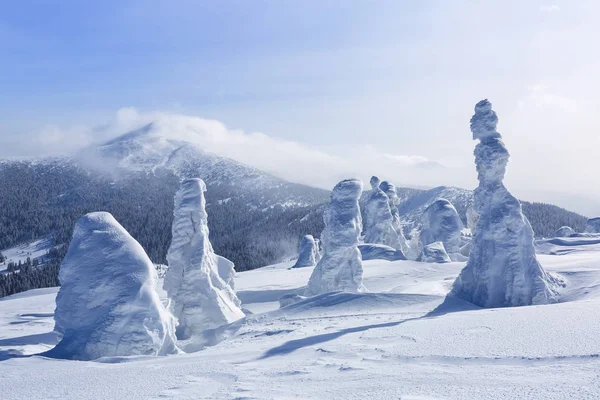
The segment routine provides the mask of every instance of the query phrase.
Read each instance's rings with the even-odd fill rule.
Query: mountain
[[[165,257],[170,239],[174,194],[182,178],[201,177],[207,184],[207,208],[213,245],[218,253],[234,261],[238,270],[250,269],[286,259],[294,255],[300,238],[307,233],[318,235],[322,229],[321,206],[329,199],[329,193],[324,190],[288,182],[238,162],[206,152],[192,142],[182,140],[175,135],[163,137],[152,123],[139,129],[97,146],[88,148],[71,158],[59,158],[31,161],[3,161],[0,165],[0,186],[6,189],[0,200],[0,250],[50,234],[57,245],[68,243],[74,223],[82,214],[93,211],[109,211],[140,242],[154,262],[166,263]]]

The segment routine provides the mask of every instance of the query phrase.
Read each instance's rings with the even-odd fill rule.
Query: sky
[[[599,169],[600,119],[597,95],[600,90],[600,27],[597,23],[600,5],[597,1],[519,1],[275,0],[171,1],[139,0],[73,1],[27,0],[0,3],[0,157],[41,156],[67,154],[118,135],[158,115],[219,121],[220,145],[216,150],[294,181],[328,187],[349,173],[366,177],[373,173],[392,176],[398,185],[422,186],[453,185],[472,189],[477,184],[469,122],[475,102],[488,97],[499,116],[499,129],[511,154],[506,180],[507,187],[520,198],[555,203],[587,214],[600,213],[600,186],[595,175]],[[253,142],[253,154],[243,150]]]

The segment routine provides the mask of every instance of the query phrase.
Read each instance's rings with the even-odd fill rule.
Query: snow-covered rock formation
[[[422,226],[420,233],[420,242],[423,247],[436,242],[442,242],[446,252],[452,257],[453,254],[459,254],[461,245],[461,232],[463,228],[463,224],[454,206],[447,199],[439,199],[434,202],[425,210],[421,224]]]
[[[316,265],[320,259],[320,255],[318,247],[318,243],[312,235],[305,235],[302,239],[299,246],[299,256],[296,262],[292,268],[312,267]]]
[[[509,154],[496,128],[498,119],[488,100],[481,100],[475,107],[475,113],[471,120],[471,129],[474,139],[479,140],[474,152],[478,175],[479,185],[475,191],[475,209],[479,216],[473,237],[472,246],[468,263],[454,283],[451,294],[482,307],[500,307],[550,303],[557,301],[556,280],[545,272],[537,260],[535,254],[533,232],[528,220],[524,217],[520,202],[502,185]]]
[[[400,203],[400,198],[398,197],[396,188],[391,182],[387,181],[380,182],[380,189],[387,195],[389,204],[390,211],[392,215],[392,225],[398,236],[399,243],[399,247],[394,247],[399,249],[406,255],[410,254],[410,248],[404,235],[402,227],[400,215],[398,210],[398,206]]]
[[[448,254],[443,244],[440,240],[429,244],[423,247],[422,251],[417,261],[426,262],[444,263],[451,262],[451,259]]]
[[[586,233],[600,233],[600,217],[595,217],[587,220],[587,222],[585,230]]]
[[[395,221],[390,208],[390,200],[385,192],[379,188],[380,182],[379,177],[373,176],[370,181],[372,189],[365,204],[365,232],[364,241],[365,243],[386,245],[395,249],[400,249],[401,247],[399,236],[394,225]]]
[[[227,260],[216,256],[210,243],[204,193],[206,189],[204,182],[200,179],[190,179],[183,181],[175,197],[174,219],[172,229],[172,242],[167,255],[169,267],[164,280],[164,287],[171,301],[171,309],[178,320],[177,335],[179,339],[186,339],[200,335],[205,331],[237,320],[244,317],[240,302],[233,289],[232,278],[233,264]]]
[[[348,179],[340,182],[333,188],[330,203],[324,213],[325,227],[321,235],[323,250],[323,255],[314,270],[309,280],[306,293],[308,297],[334,291],[341,291],[356,292],[362,290],[362,258],[357,246],[362,228],[362,223],[358,200],[362,192],[362,181],[358,179]]]
[[[56,298],[55,329],[63,338],[55,348],[45,354],[51,357],[82,360],[90,360],[103,357],[143,355],[164,355],[176,352],[175,319],[163,306],[155,289],[156,272],[152,263],[141,246],[108,212],[94,212],[81,217],[76,224],[72,240],[59,271],[60,289]]]
[[[563,226],[557,230],[555,234],[555,237],[568,237],[574,234],[575,232],[571,227],[567,226]]]

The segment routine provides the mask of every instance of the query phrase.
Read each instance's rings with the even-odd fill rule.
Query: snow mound
[[[536,258],[534,244],[533,231],[529,222],[523,215],[520,202],[505,188],[503,181],[509,154],[496,129],[498,119],[488,100],[481,100],[475,107],[475,113],[471,120],[471,129],[474,139],[480,140],[475,149],[475,162],[477,167],[479,184],[474,193],[475,199],[474,207],[479,217],[476,224],[468,263],[455,282],[451,294],[482,307],[501,307],[551,303],[558,301],[557,282],[541,266]]]
[[[302,239],[299,246],[299,256],[296,262],[292,268],[296,268],[311,267],[316,265],[320,259],[320,255],[318,245],[318,241],[316,241],[312,235],[305,235]]]
[[[555,234],[555,237],[568,237],[574,234],[575,232],[571,227],[567,226],[563,226],[557,230]]]
[[[442,242],[446,252],[450,254],[460,253],[461,241],[461,232],[464,227],[462,222],[454,206],[447,200],[442,198],[435,201],[424,211],[422,222],[422,227],[420,233],[420,240],[423,247],[436,242]]]
[[[240,302],[233,289],[233,284],[224,280],[222,276],[232,281],[233,264],[227,260],[216,256],[210,243],[204,194],[206,188],[202,179],[189,179],[182,182],[181,187],[176,194],[172,235],[173,239],[167,255],[169,267],[164,279],[164,288],[171,300],[171,309],[178,320],[177,335],[179,339],[201,338],[203,332],[235,321],[244,317]]]
[[[362,227],[362,221],[358,202],[362,191],[362,181],[358,179],[349,179],[339,182],[333,189],[330,202],[324,213],[324,219],[325,227],[321,235],[324,254],[313,271],[307,286],[307,296],[313,296],[323,293],[341,290],[355,292],[363,289],[362,276],[363,272],[361,254],[357,247]]]
[[[379,244],[372,244],[364,244],[358,245],[363,261],[369,260],[373,260],[378,259],[391,261],[402,260],[406,260],[405,256],[400,249],[398,250],[391,247]]]
[[[90,360],[103,357],[143,355],[164,355],[176,352],[175,319],[163,306],[155,289],[155,271],[152,263],[140,245],[108,212],[97,212],[85,215],[78,220],[68,252],[61,266],[59,276],[61,287],[56,298],[55,329],[63,337],[55,348],[45,354],[51,357],[84,360]]]
[[[600,233],[600,217],[596,217],[588,219],[586,226],[585,232],[588,233]]]
[[[438,241],[438,242],[431,243],[423,247],[422,252],[419,257],[418,261],[424,262],[428,262],[443,263],[451,262],[451,259],[448,254],[442,242]]]

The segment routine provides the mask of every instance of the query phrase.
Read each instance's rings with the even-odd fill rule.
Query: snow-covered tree
[[[141,246],[108,212],[96,212],[81,217],[76,224],[72,241],[60,269],[59,277],[61,286],[56,299],[55,330],[63,337],[56,347],[46,354],[52,357],[83,360],[114,356],[151,355],[163,355],[175,352],[175,319],[163,306],[155,289],[155,268]]]
[[[585,232],[590,233],[600,233],[600,217],[595,217],[587,220],[585,231]]]
[[[357,246],[362,228],[362,221],[358,202],[362,191],[362,181],[358,179],[347,179],[338,183],[333,189],[330,202],[324,213],[325,227],[321,235],[323,250],[323,256],[315,268],[308,282],[307,295],[311,296],[333,291],[344,291],[355,292],[362,289],[362,261],[361,254]]]
[[[378,177],[374,176],[370,180],[372,189],[365,203],[365,207],[364,214],[366,218],[364,230],[365,232],[364,241],[365,243],[386,245],[395,249],[401,249],[399,236],[394,227],[394,218],[391,211],[388,197],[379,187],[380,181]]]
[[[422,227],[420,233],[420,241],[423,247],[436,242],[442,242],[445,250],[451,258],[460,252],[461,242],[461,233],[463,226],[461,219],[453,205],[446,199],[440,198],[429,205],[424,212],[421,221]]]
[[[474,234],[468,263],[454,283],[451,294],[483,307],[499,307],[544,304],[557,301],[556,282],[541,266],[536,258],[533,240],[533,231],[528,221],[523,215],[520,202],[505,188],[503,181],[509,156],[500,134],[496,129],[498,119],[488,100],[481,100],[475,107],[475,113],[471,120],[471,129],[474,139],[480,140],[475,149],[475,161],[478,173],[479,186],[475,190],[475,209],[479,215]]]
[[[398,236],[399,245],[398,249],[399,249],[406,255],[410,254],[411,250],[404,235],[402,226],[401,222],[401,218],[398,210],[398,206],[400,203],[400,199],[397,194],[397,190],[395,186],[391,182],[387,181],[381,181],[379,188],[387,195],[389,204],[390,211],[392,215],[392,225]]]
[[[305,235],[302,239],[299,246],[299,256],[293,268],[311,267],[316,265],[320,259],[320,254],[318,246],[318,241],[314,239],[313,235]]]
[[[205,331],[234,321],[244,317],[240,302],[233,289],[233,285],[223,280],[221,276],[232,278],[233,263],[229,263],[228,271],[220,271],[219,264],[225,262],[217,257],[210,242],[204,193],[206,189],[204,182],[200,179],[189,179],[182,182],[181,186],[175,197],[174,219],[172,229],[172,242],[167,255],[169,268],[165,276],[164,287],[171,301],[171,309],[178,321],[177,333],[178,339],[186,339],[200,335]]]

